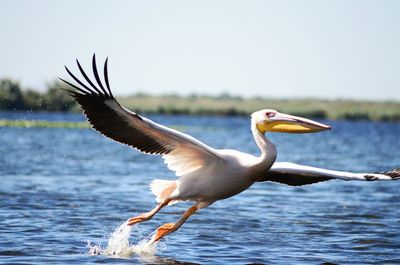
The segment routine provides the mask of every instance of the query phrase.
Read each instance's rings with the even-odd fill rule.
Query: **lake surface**
[[[149,182],[154,178],[174,179],[174,174],[165,167],[160,157],[144,155],[130,148],[111,141],[91,129],[21,128],[0,127],[0,264],[118,264],[153,263],[244,264],[254,263],[271,264],[320,264],[324,263],[349,264],[400,264],[400,181],[384,182],[356,182],[332,181],[300,187],[293,187],[272,183],[258,183],[238,196],[218,202],[192,216],[180,230],[168,236],[156,247],[155,254],[135,254],[134,247],[162,224],[176,221],[190,204],[184,203],[165,208],[150,221],[135,227],[122,237],[128,238],[132,252],[124,257],[105,256],[108,237],[128,219],[155,206],[154,197],[148,189]],[[400,167],[400,123],[324,121],[333,127],[332,131],[305,135],[274,134],[268,135],[277,145],[279,161],[288,161],[333,169],[357,171],[379,171]],[[152,116],[151,118],[166,125],[174,126],[216,148],[232,148],[256,154],[258,150],[251,136],[248,118],[187,117],[183,116]],[[77,114],[0,113],[0,118],[81,121],[83,117]]]

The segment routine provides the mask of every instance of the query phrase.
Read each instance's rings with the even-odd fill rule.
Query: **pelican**
[[[400,180],[400,168],[387,172],[369,173],[355,173],[330,170],[284,162],[275,162],[277,154],[276,146],[266,137],[266,133],[278,132],[285,133],[311,133],[329,130],[330,126],[304,118],[286,114],[270,109],[265,109],[254,112],[251,116],[251,130],[261,154],[257,156],[229,149],[215,149],[186,134],[156,123],[121,106],[114,96],[110,88],[108,74],[108,57],[104,64],[104,84],[101,80],[97,68],[95,55],[92,57],[92,68],[95,82],[88,77],[77,59],[77,66],[86,83],[79,79],[65,66],[66,70],[75,83],[59,78],[71,87],[66,89],[79,104],[93,128],[105,136],[123,144],[130,146],[146,154],[161,155],[169,169],[175,172],[178,180],[166,180],[156,179],[151,182],[150,189],[156,198],[157,204],[152,210],[129,219],[127,225],[132,225],[149,220],[163,208],[184,201],[191,201],[195,204],[187,209],[176,223],[168,223],[161,226],[156,230],[150,242],[155,243],[165,236],[179,229],[188,218],[197,211],[210,205],[219,200],[225,199],[241,193],[255,183],[269,181],[295,186],[310,184],[333,179],[346,180],[372,181],[385,180]]]

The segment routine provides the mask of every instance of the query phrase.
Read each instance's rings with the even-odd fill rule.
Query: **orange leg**
[[[188,218],[194,213],[198,210],[198,206],[194,205],[187,210],[185,212],[179,221],[175,223],[168,223],[161,226],[157,229],[155,234],[152,238],[150,242],[150,243],[154,243],[158,241],[165,236],[179,229]]]
[[[150,220],[150,219],[171,201],[170,199],[167,199],[162,202],[158,204],[155,208],[148,212],[140,214],[139,216],[133,217],[128,220],[128,225],[133,225],[137,223]]]

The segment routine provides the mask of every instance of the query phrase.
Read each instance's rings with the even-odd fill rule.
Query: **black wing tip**
[[[78,68],[82,68],[80,63],[78,59],[78,58],[75,59],[77,66],[78,64]]]
[[[79,95],[84,95],[76,91],[65,88],[59,88],[62,90],[68,92],[71,96],[75,98],[81,96]]]
[[[68,74],[71,75],[71,71],[69,69],[65,64],[64,67]]]
[[[115,98],[110,88],[108,74],[108,58],[107,56],[104,64],[104,78],[106,86],[107,89],[109,94],[112,99],[116,99]]]
[[[63,87],[60,87],[58,88],[64,91],[66,91],[72,94],[75,94],[79,92]],[[57,79],[63,83],[68,85],[68,82],[62,78],[61,77],[57,77]]]
[[[390,171],[380,173],[382,174],[390,177],[394,180],[400,180],[400,168],[397,168]]]
[[[74,91],[75,90],[70,90],[62,88],[60,88],[71,92],[72,92],[74,96],[77,95],[87,95],[90,93],[86,91],[65,80],[66,79],[59,78],[61,81],[65,83],[71,87],[72,87],[76,90]]]
[[[374,172],[370,174],[377,174],[387,176],[391,178],[393,180],[400,180],[400,168],[397,168],[392,170],[383,172]],[[379,178],[379,177],[372,175],[368,175],[368,174],[364,176],[365,180],[370,181],[378,180]]]
[[[106,82],[107,91],[104,89],[97,71],[96,62],[96,55],[97,54],[93,53],[92,62],[92,66],[94,75],[96,80],[100,87],[100,89],[96,87],[86,74],[78,59],[76,57],[76,63],[80,72],[85,80],[89,83],[90,87],[86,86],[83,82],[76,78],[66,65],[64,65],[66,71],[79,85],[75,85],[61,78],[58,78],[62,81],[75,89],[75,93],[82,95],[88,95],[100,97],[107,99],[116,99],[113,95],[109,86],[108,75],[108,71],[106,67],[104,73],[104,78]],[[106,56],[105,65],[107,66],[108,58]],[[69,90],[70,92],[73,90]]]
[[[95,54],[93,54],[92,63],[92,68],[93,74],[95,78],[97,83],[101,90],[104,95],[108,95],[107,91],[105,90],[99,75],[98,73],[96,59]]]

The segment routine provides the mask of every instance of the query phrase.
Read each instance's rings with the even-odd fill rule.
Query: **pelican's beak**
[[[327,125],[320,123],[304,118],[296,116],[279,113],[277,112],[275,116],[268,119],[265,124],[267,131],[275,132],[296,133],[309,133],[322,131],[331,129],[331,127]]]

